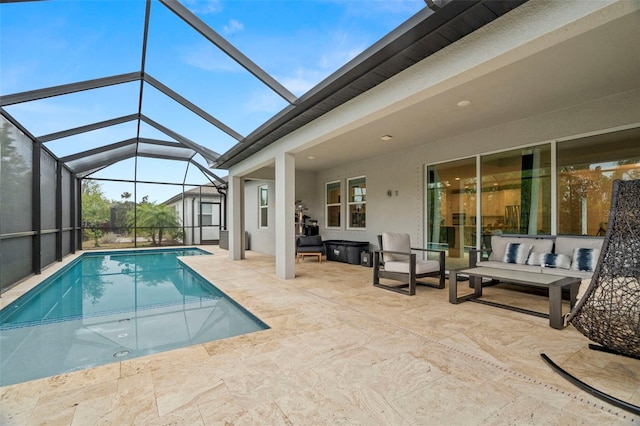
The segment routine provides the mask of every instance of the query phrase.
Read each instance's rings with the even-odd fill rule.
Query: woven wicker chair
[[[581,334],[602,346],[590,345],[591,348],[640,359],[640,180],[626,181],[615,180],[613,185],[612,198],[609,222],[599,259],[591,281],[585,293],[566,318]],[[566,378],[582,388],[611,403],[636,414],[640,414],[640,407],[626,403],[590,387],[560,368],[543,353],[543,358],[555,369]]]

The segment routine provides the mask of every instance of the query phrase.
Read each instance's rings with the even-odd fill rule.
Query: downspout
[[[192,244],[196,245],[195,244],[195,197],[193,197],[192,200],[191,212],[192,214],[191,222],[192,240]]]

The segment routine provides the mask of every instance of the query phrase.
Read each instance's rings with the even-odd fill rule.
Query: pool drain
[[[124,357],[130,354],[130,351],[128,350],[122,350],[115,352],[112,356],[115,358]]]

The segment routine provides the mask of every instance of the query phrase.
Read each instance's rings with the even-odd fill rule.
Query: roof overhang
[[[300,98],[295,105],[289,106],[218,158],[212,167],[222,169],[228,169],[278,140],[392,77],[521,5],[529,0],[470,0],[468,1],[437,1],[433,7],[436,11],[425,8],[330,76]]]

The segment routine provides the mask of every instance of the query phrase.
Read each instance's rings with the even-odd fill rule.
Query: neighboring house
[[[378,244],[376,236],[384,231],[409,232],[414,245],[447,247],[447,267],[465,263],[465,248],[481,245],[493,233],[601,235],[606,226],[612,179],[640,178],[640,77],[640,3],[632,1],[542,2],[529,1],[461,38],[446,30],[477,22],[488,9],[471,8],[458,12],[457,27],[445,28],[437,12],[417,24],[427,36],[408,42],[409,25],[380,42],[404,46],[372,65],[379,49],[370,49],[318,86],[303,101],[307,124],[273,123],[254,140],[247,141],[215,166],[229,169],[229,219],[231,259],[244,257],[240,234],[259,223],[266,211],[266,226],[252,231],[262,233],[260,245],[253,244],[251,249],[276,254],[276,274],[284,279],[295,277],[294,207],[299,198],[312,207],[311,216],[318,220],[323,239],[350,239]],[[410,61],[415,50],[435,47],[434,53],[403,69],[398,68],[401,61]],[[261,187],[266,185],[267,206],[259,204]],[[464,8],[465,2],[452,2],[442,9]]]
[[[220,237],[220,230],[225,228],[225,219],[226,215],[225,196],[220,193],[217,188],[212,185],[204,185],[176,195],[163,203],[163,204],[174,207],[177,213],[184,232],[184,243],[188,245],[197,244],[218,244]]]

